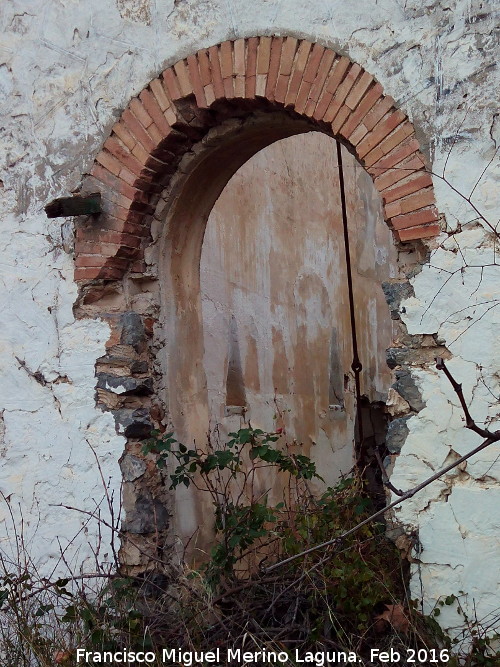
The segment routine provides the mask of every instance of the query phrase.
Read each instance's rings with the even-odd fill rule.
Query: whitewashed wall
[[[165,66],[198,49],[230,38],[260,34],[291,34],[317,40],[345,54],[371,72],[409,115],[436,174],[445,175],[453,187],[468,196],[482,174],[472,201],[493,225],[499,219],[496,197],[500,172],[496,152],[500,138],[500,123],[496,104],[498,37],[494,32],[495,1],[461,0],[454,2],[371,0],[361,3],[327,0],[305,3],[301,0],[91,0],[11,0],[0,5],[0,43],[1,165],[0,169],[2,233],[0,312],[1,381],[0,510],[2,548],[12,549],[12,526],[7,504],[17,518],[22,514],[29,547],[37,563],[49,563],[71,541],[67,554],[78,567],[91,553],[85,543],[96,541],[96,523],[83,529],[84,515],[52,506],[61,503],[93,511],[104,497],[103,481],[118,496],[120,480],[118,461],[124,441],[115,434],[113,419],[94,408],[94,362],[103,353],[108,327],[96,321],[75,321],[71,311],[77,293],[72,278],[70,220],[61,228],[59,219],[49,223],[42,209],[45,202],[76,190],[119,112]],[[491,426],[498,417],[498,277],[491,233],[475,211],[439,177],[434,178],[438,205],[452,234],[430,243],[430,261],[413,280],[415,295],[403,304],[410,334],[437,334],[454,356],[448,366],[463,383],[474,417]],[[435,484],[403,506],[397,514],[411,529],[419,528],[421,550],[414,568],[413,591],[419,597],[422,583],[427,611],[441,595],[466,591],[461,601],[481,619],[499,605],[500,550],[499,545],[500,447],[490,447],[457,474]],[[455,395],[442,375],[416,367],[414,371],[426,408],[407,422],[409,433],[393,473],[393,483],[406,489],[479,441],[465,430]],[[451,627],[461,619],[448,607],[442,625]],[[101,556],[109,551],[103,543]]]

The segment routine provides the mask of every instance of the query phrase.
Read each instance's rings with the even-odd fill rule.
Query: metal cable
[[[341,143],[337,141],[337,153],[342,216],[345,255],[347,275],[347,280],[349,304],[353,358],[351,368],[354,372],[356,401],[356,414],[358,425],[359,449],[361,450],[364,440],[361,409],[361,401],[360,374],[363,368],[359,357],[357,341],[357,337],[355,315],[355,308],[353,291],[352,274],[348,228],[345,187],[341,147]],[[359,458],[360,450],[357,454]]]

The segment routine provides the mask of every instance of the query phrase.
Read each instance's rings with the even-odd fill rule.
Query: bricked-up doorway
[[[125,529],[144,539],[144,550],[157,550],[167,534],[170,497],[158,480],[152,462],[142,461],[140,441],[155,426],[162,428],[176,416],[182,423],[175,427],[195,438],[205,438],[209,418],[203,357],[204,345],[201,321],[199,265],[206,222],[217,198],[237,169],[260,150],[280,139],[316,130],[339,139],[369,173],[384,203],[384,218],[394,233],[395,243],[409,243],[409,255],[416,240],[436,235],[439,231],[431,181],[411,123],[371,75],[350,60],[321,45],[289,37],[256,37],[227,42],[196,53],[168,68],[133,100],[112,130],[85,183],[86,191],[101,191],[105,212],[96,220],[88,220],[77,229],[75,278],[81,285],[78,313],[102,317],[110,323],[112,332],[106,355],[97,361],[99,403],[113,412],[119,429],[129,438],[123,462],[124,480]],[[130,565],[142,566],[143,553],[125,544],[123,555]],[[176,391],[180,381],[184,391]]]

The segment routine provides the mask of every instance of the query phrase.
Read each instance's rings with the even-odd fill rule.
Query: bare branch
[[[349,530],[339,536],[303,551],[288,558],[278,562],[263,570],[264,573],[267,574],[287,564],[310,553],[323,549],[331,545],[336,545],[342,542],[346,538],[385,514],[389,510],[399,505],[416,494],[423,489],[468,459],[486,448],[493,443],[500,440],[500,431],[497,431],[493,436],[486,439],[479,446],[425,480],[414,488],[404,493],[401,497],[375,513]],[[334,555],[336,551],[332,551],[330,558]]]
[[[471,416],[463,394],[462,385],[456,381],[446,366],[445,361],[440,357],[436,357],[436,368],[443,371],[450,382],[458,397],[466,420],[466,428],[467,428],[475,432],[482,437],[490,439],[493,438],[493,441],[500,439],[500,435],[498,431],[496,433],[479,427]]]

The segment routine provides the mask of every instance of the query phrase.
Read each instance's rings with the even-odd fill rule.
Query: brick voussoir
[[[298,93],[295,103],[295,109],[297,113],[304,113],[306,107],[312,90],[313,84],[317,75],[325,49],[318,44],[314,44],[309,54],[308,60],[306,65]],[[310,106],[313,106],[312,101]]]
[[[297,48],[299,43],[297,39],[292,37],[286,37],[282,47],[278,77],[274,95],[274,99],[280,103],[284,103],[288,87],[290,77]]]
[[[266,93],[267,80],[270,64],[272,40],[272,37],[260,37],[257,51],[256,72],[256,89],[255,94],[259,97],[265,97]]]
[[[438,221],[438,216],[437,209],[433,206],[428,208],[424,208],[417,211],[402,215],[396,216],[390,219],[390,223],[395,230],[405,229],[404,228],[417,226]]]
[[[285,106],[293,106],[295,103],[309,55],[311,49],[313,45],[307,40],[301,40],[297,49],[292,67],[292,71],[290,77],[287,91],[284,102]]]
[[[361,71],[361,67],[355,63],[349,68],[345,77],[339,85],[327,110],[323,118],[324,122],[332,123],[340,110],[346,98],[353,86]]]
[[[387,115],[376,124],[371,132],[369,132],[366,136],[357,146],[357,153],[360,158],[363,158],[371,151],[382,142],[382,140],[386,137],[400,125],[405,121],[406,117],[403,112],[396,110]]]
[[[380,175],[374,178],[374,183],[377,190],[381,191],[402,180],[412,173],[424,169],[424,164],[419,152],[415,152],[414,154],[403,160],[398,164],[386,170]]]
[[[433,237],[437,236],[441,231],[439,224],[435,223],[432,224],[415,226],[400,230],[395,233],[398,238],[402,242]]]
[[[182,96],[175,72],[173,68],[167,68],[162,74],[161,76],[163,80],[166,91],[170,100],[174,101],[181,98]]]
[[[182,97],[186,97],[193,93],[193,87],[191,81],[188,67],[185,61],[181,60],[174,64],[173,69],[177,78],[178,87],[180,91]]]
[[[122,168],[122,163],[106,150],[104,149],[99,152],[96,158],[96,162],[106,169],[115,176],[119,175]],[[94,171],[91,171],[92,176]]]
[[[164,138],[171,132],[171,128],[154,94],[149,89],[145,89],[140,94],[140,98],[147,112],[148,112],[156,126]]]
[[[155,98],[163,113],[171,106],[171,101],[167,94],[162,82],[160,78],[156,78],[150,82],[149,86],[151,91]]]
[[[140,145],[148,152],[154,149],[156,143],[135,115],[130,109],[126,109],[123,113],[123,120],[128,130],[135,138]]]
[[[313,117],[317,106],[318,101],[320,98],[328,76],[332,69],[332,66],[336,56],[335,52],[325,48],[318,69],[310,90],[304,112],[309,117]]]
[[[279,37],[274,37],[271,44],[271,49],[269,69],[266,85],[265,95],[268,100],[274,101],[275,97],[275,92],[277,84],[281,59],[281,54],[283,43],[283,38]]]
[[[425,188],[432,186],[432,179],[429,173],[428,173],[423,170],[412,173],[403,183],[399,183],[396,187],[389,188],[381,192],[384,203],[389,203],[396,200]]]
[[[104,193],[113,190],[127,198],[131,201],[135,201],[147,203],[149,200],[149,195],[144,191],[131,185],[120,177],[113,174],[97,162],[92,170],[92,176],[88,177],[95,182],[97,188]]]
[[[246,61],[245,88],[245,95],[247,99],[254,99],[256,92],[256,77],[257,55],[259,39],[258,37],[252,37],[247,40]]]
[[[84,254],[97,254],[89,252],[91,247],[96,247],[100,244],[114,245],[119,248],[122,244],[130,248],[135,248],[139,247],[144,236],[137,236],[122,231],[106,230],[94,230],[101,232],[92,238],[92,230],[81,230],[85,233],[77,236],[76,244],[83,253],[87,247],[88,251]]]
[[[235,97],[233,75],[234,75],[233,52],[233,44],[229,39],[220,44],[219,49],[219,61],[225,96],[227,99],[231,99]]]
[[[130,133],[122,120],[121,120],[113,126],[110,137],[116,135],[125,146],[131,151],[134,147],[136,145],[137,141],[134,136]]]
[[[211,70],[211,84],[212,82],[215,100],[224,98],[225,94],[224,85],[220,66],[219,49],[217,46],[213,46],[208,49],[208,54]]]
[[[110,231],[114,231],[131,234],[135,236],[144,237],[149,234],[149,226],[146,224],[143,215],[140,222],[129,220],[123,220],[110,215],[106,215],[105,221],[105,228],[103,229],[103,233]]]
[[[380,144],[374,148],[362,158],[360,158],[366,168],[374,165],[378,160],[386,155],[408,137],[414,134],[414,129],[412,125],[409,121],[403,121],[399,126],[386,137],[382,140]]]
[[[396,216],[413,212],[428,206],[435,205],[435,200],[434,193],[432,188],[426,188],[428,189],[420,190],[413,194],[385,205],[384,209],[386,214],[387,218],[392,218]]]
[[[382,158],[377,161],[368,171],[372,176],[376,177],[377,173],[394,167],[406,158],[415,153],[420,155],[419,144],[415,136],[410,135],[408,138]]]
[[[191,54],[187,59],[189,73],[196,101],[199,108],[208,108],[208,106],[202,81],[199,66],[199,61],[195,54]]]
[[[145,108],[141,100],[136,97],[131,100],[129,107],[132,112],[137,119],[146,130],[153,124],[153,120],[150,115]]]
[[[347,119],[338,132],[343,136],[349,139],[354,132],[368,113],[382,96],[383,92],[382,87],[379,83],[374,83],[365,93],[357,107]]]
[[[104,258],[100,255],[84,254],[80,254],[76,260],[75,265],[79,268],[96,267],[102,267]],[[112,259],[114,267],[124,270],[126,269],[128,265],[130,260],[127,258],[120,258],[116,257]],[[109,257],[105,259],[109,262]]]
[[[103,271],[103,267],[75,267],[74,276],[75,282],[83,282],[92,280],[96,280],[102,278],[101,274]],[[123,272],[119,272],[119,274],[116,279],[122,278]]]

